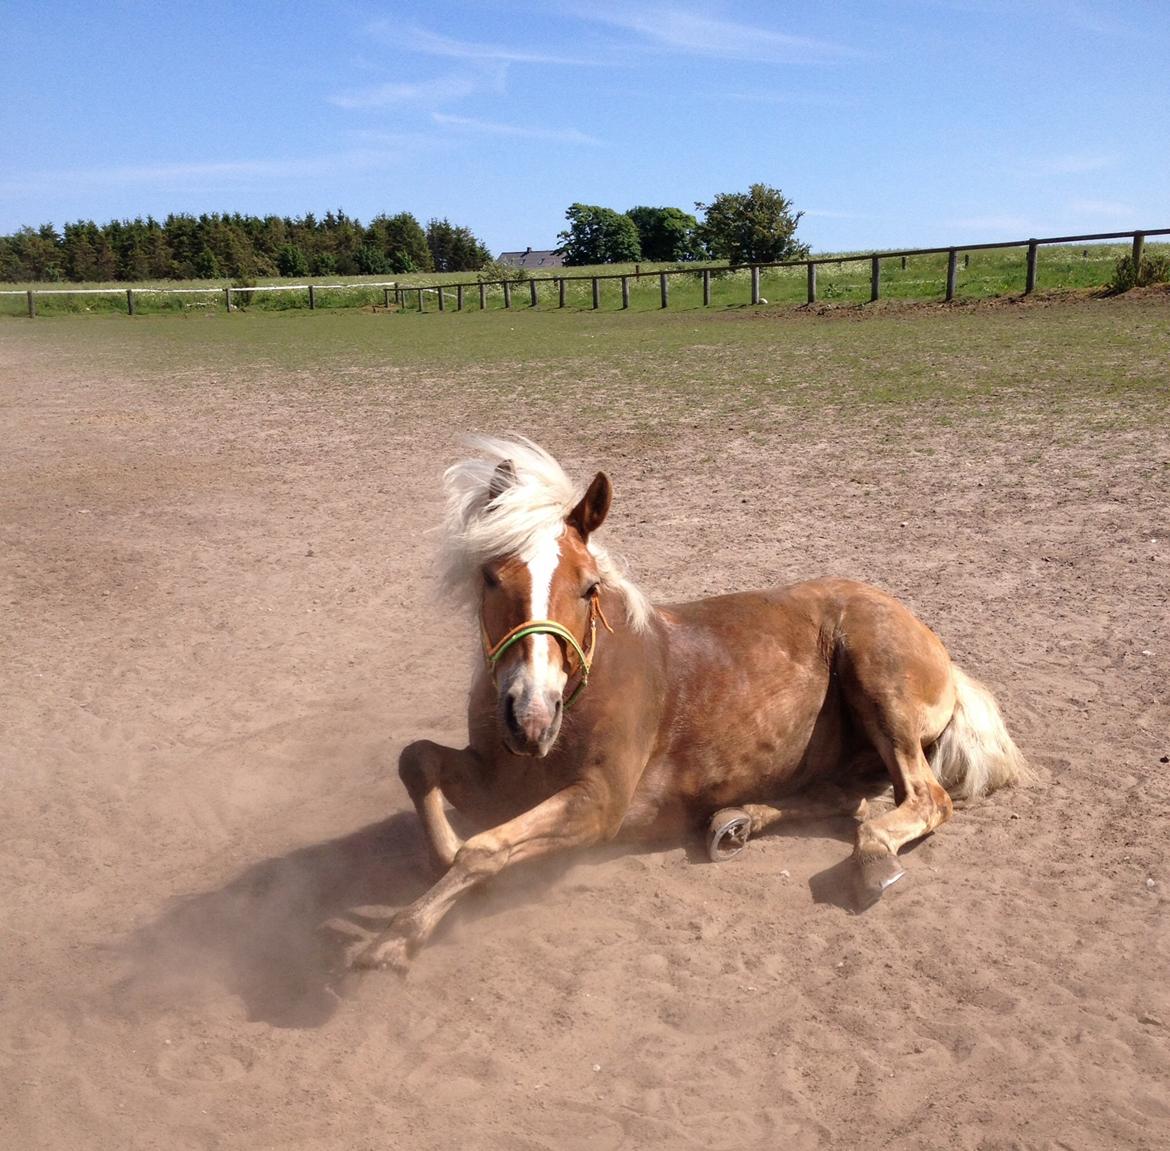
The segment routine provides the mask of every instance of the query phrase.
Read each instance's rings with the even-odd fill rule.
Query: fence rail
[[[126,295],[127,314],[134,315],[136,297],[144,295],[190,295],[223,296],[228,312],[233,308],[233,296],[247,300],[254,292],[307,292],[309,309],[316,308],[316,293],[325,290],[359,290],[382,289],[387,306],[390,292],[398,287],[397,281],[320,284],[240,286],[236,285],[193,288],[177,288],[142,286],[122,288],[67,288],[0,290],[0,296],[26,296],[28,314],[31,319],[36,317],[36,302],[39,297],[90,295]]]
[[[889,250],[847,255],[825,255],[785,261],[697,267],[676,267],[658,271],[661,309],[669,308],[669,278],[675,276],[701,276],[704,307],[711,304],[711,275],[734,272],[750,271],[750,303],[761,304],[760,276],[763,270],[804,267],[807,271],[807,303],[817,302],[817,267],[868,262],[870,266],[870,301],[877,301],[881,295],[881,266],[883,261],[944,254],[948,257],[943,299],[950,301],[956,295],[958,254],[993,250],[1026,249],[1025,296],[1035,291],[1039,249],[1047,246],[1129,239],[1135,269],[1140,266],[1145,240],[1149,237],[1170,236],[1170,227],[926,248]],[[389,307],[391,294],[400,309],[412,298],[419,312],[425,311],[424,295],[436,296],[439,311],[447,311],[448,293],[453,293],[457,312],[464,309],[466,288],[477,288],[479,309],[486,309],[486,288],[501,287],[506,310],[513,307],[512,293],[523,281],[505,279],[484,281],[478,278],[472,281],[402,285],[395,281],[386,282],[174,288],[152,287],[77,289],[61,288],[0,291],[0,296],[27,296],[28,316],[36,317],[36,299],[43,296],[74,295],[116,295],[125,292],[128,315],[135,315],[135,296],[150,294],[223,295],[226,308],[230,313],[234,294],[246,301],[255,292],[307,292],[309,309],[315,308],[317,291],[382,289],[384,305]],[[656,273],[615,273],[563,274],[528,278],[530,307],[538,306],[538,285],[555,285],[558,308],[566,307],[566,283],[587,282],[591,284],[591,310],[600,308],[600,286],[603,281],[621,281],[622,310],[630,307],[629,280]]]

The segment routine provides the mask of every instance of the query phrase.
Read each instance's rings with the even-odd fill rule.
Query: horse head
[[[595,556],[588,546],[589,536],[603,523],[610,506],[612,491],[608,477],[599,471],[580,501],[562,519],[531,535],[520,551],[493,557],[481,565],[482,591],[480,617],[485,656],[497,687],[497,723],[505,746],[516,755],[546,756],[557,739],[565,709],[587,682],[600,612],[601,573]],[[502,461],[492,475],[484,515],[507,515],[507,502],[518,481],[511,460]]]

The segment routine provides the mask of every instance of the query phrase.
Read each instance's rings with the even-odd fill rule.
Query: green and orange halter
[[[539,634],[548,634],[563,642],[577,657],[577,665],[569,672],[570,678],[579,672],[580,678],[578,684],[565,702],[565,708],[570,707],[587,685],[596,646],[598,620],[612,635],[613,629],[602,611],[599,593],[595,591],[590,598],[588,633],[588,646],[584,648],[570,630],[554,620],[528,620],[513,628],[493,645],[480,615],[481,633],[486,663],[494,678],[496,666],[504,654],[514,645],[528,636]]]

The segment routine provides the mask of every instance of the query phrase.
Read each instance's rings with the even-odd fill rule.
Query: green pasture
[[[636,424],[734,418],[762,430],[773,412],[839,412],[844,420],[882,411],[897,426],[900,411],[931,411],[941,423],[974,415],[1011,421],[1021,404],[1046,418],[1074,405],[1090,406],[1097,418],[1141,429],[1165,418],[1170,389],[1170,295],[1151,293],[1109,298],[1068,297],[1028,302],[983,302],[957,308],[907,308],[896,301],[819,313],[791,308],[572,312],[543,309],[414,318],[346,309],[296,313],[247,311],[229,317],[144,315],[133,320],[58,316],[0,326],[0,355],[12,362],[34,363],[51,379],[53,364],[82,364],[95,378],[145,375],[178,389],[271,387],[273,381],[335,396],[384,390],[388,402],[452,404],[491,426],[523,426],[526,404],[564,411],[566,420],[612,419],[616,404]]]
[[[65,290],[69,294],[37,296],[37,315],[127,313],[126,288],[133,288],[136,315],[167,314],[191,316],[225,313],[224,284],[162,282],[154,284],[11,285],[11,291]],[[456,315],[456,283],[465,284],[463,317],[480,311],[480,292],[473,273],[358,278],[347,282],[361,286],[338,290],[335,278],[259,281],[255,286],[314,283],[317,310],[353,309],[384,305],[387,296],[379,284],[391,279],[406,291],[396,312],[419,315],[418,285],[445,285],[446,312]],[[1037,292],[1101,289],[1109,282],[1118,258],[1130,252],[1129,244],[1042,247],[1038,253]],[[956,298],[966,300],[1022,294],[1024,288],[1026,248],[959,253]],[[660,311],[659,264],[566,269],[565,309],[573,312],[592,311],[592,276],[629,275],[631,312]],[[947,256],[940,254],[882,259],[881,294],[887,300],[937,300],[944,295]],[[841,260],[817,267],[817,303],[833,306],[869,304],[870,266],[868,258],[849,261],[844,253]],[[801,305],[806,301],[806,272],[804,266],[762,270],[760,292],[769,307]],[[233,289],[233,303],[240,312],[308,311],[308,291],[268,292]],[[711,309],[719,310],[751,308],[750,271],[711,272]],[[669,309],[702,309],[702,264],[669,277]],[[537,310],[559,310],[558,288],[549,272],[533,276],[537,284]],[[599,311],[621,310],[621,287],[618,279],[601,279]],[[530,281],[526,278],[511,284],[511,311],[532,311]],[[24,294],[0,295],[0,316],[24,317],[28,311]],[[484,311],[505,311],[505,291],[498,283],[484,287]],[[432,290],[423,292],[422,313],[439,312],[438,293]],[[155,289],[207,289],[205,294],[168,295]],[[1150,244],[1147,254],[1170,253],[1170,244]],[[102,288],[109,294],[91,295],[80,289]]]

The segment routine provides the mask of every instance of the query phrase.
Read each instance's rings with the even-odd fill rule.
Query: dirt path
[[[994,411],[927,404],[874,413],[807,401],[751,411],[704,395],[657,396],[612,362],[530,396],[523,430],[546,442],[582,480],[604,466],[618,491],[606,537],[653,596],[677,598],[834,572],[867,578],[906,598],[942,635],[959,662],[993,686],[1043,785],[972,807],[908,855],[908,878],[885,903],[859,917],[815,900],[816,877],[848,854],[850,826],[831,822],[755,842],[734,864],[708,866],[690,844],[637,854],[602,851],[504,881],[454,917],[405,983],[377,974],[337,990],[335,942],[316,925],[348,907],[400,905],[427,884],[418,830],[392,766],[403,742],[421,736],[458,742],[475,633],[431,596],[438,476],[465,428],[512,429],[524,372],[516,365],[438,370],[427,388],[396,367],[356,368],[343,385],[251,361],[237,377],[204,362],[111,370],[62,328],[0,330],[0,779],[0,1145],[13,1148],[646,1148],[1164,1148],[1170,1145],[1170,707],[1170,428],[1114,416],[1108,397],[1056,406],[1014,391]],[[575,404],[591,410],[587,429],[562,423]],[[711,363],[735,371],[725,348]]]

